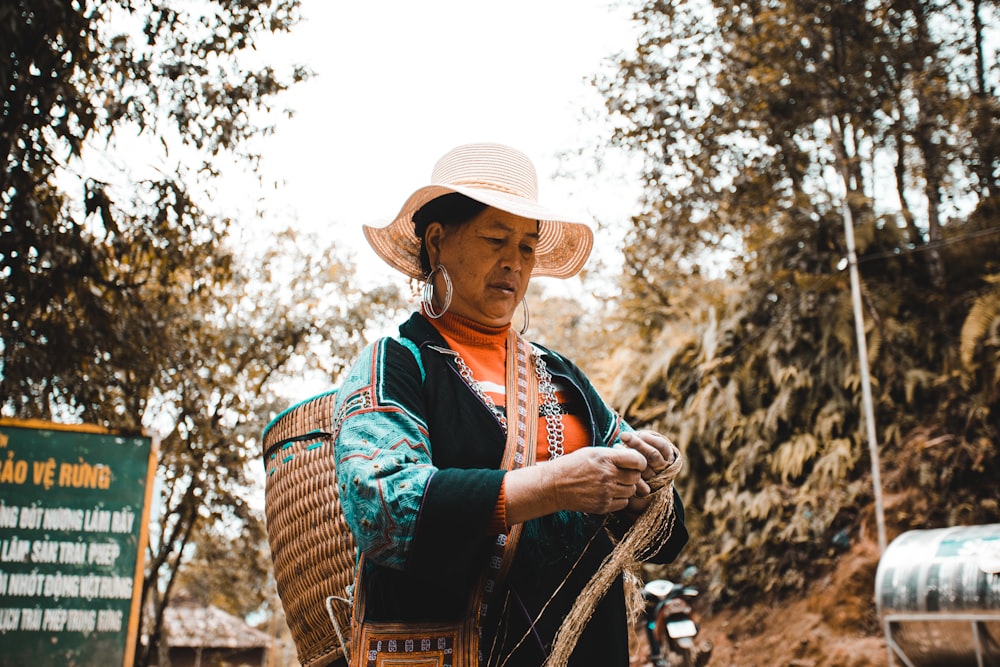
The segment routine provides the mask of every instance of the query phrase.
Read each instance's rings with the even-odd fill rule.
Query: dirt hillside
[[[877,545],[869,541],[858,543],[842,556],[836,570],[825,580],[815,582],[804,596],[772,602],[751,608],[707,616],[698,609],[702,637],[713,641],[714,649],[708,667],[887,667],[888,653],[874,607],[874,584],[878,561]],[[646,646],[640,644],[633,666],[640,667],[648,666]]]

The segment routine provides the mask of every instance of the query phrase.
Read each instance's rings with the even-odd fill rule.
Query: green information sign
[[[95,427],[0,419],[0,655],[0,666],[131,666],[138,627],[138,617],[155,451],[151,438],[144,436],[120,436]]]

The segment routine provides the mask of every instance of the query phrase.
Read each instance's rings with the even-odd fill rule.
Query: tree
[[[225,159],[254,164],[254,139],[268,132],[267,115],[275,96],[308,74],[299,68],[281,74],[268,66],[247,68],[247,52],[263,34],[288,30],[296,22],[298,1],[256,2],[213,0],[183,7],[155,0],[74,3],[6,1],[0,4],[0,82],[4,91],[0,109],[0,227],[0,284],[3,298],[0,380],[0,415],[83,422],[131,433],[146,429],[160,435],[157,480],[162,491],[148,554],[142,609],[151,609],[149,645],[139,647],[136,664],[146,664],[156,645],[164,608],[186,560],[209,557],[223,540],[254,547],[232,555],[246,562],[223,564],[232,573],[244,573],[243,585],[265,565],[256,555],[263,535],[260,513],[248,500],[260,489],[252,467],[260,452],[259,434],[270,417],[319,381],[328,386],[364,341],[366,326],[400,303],[395,289],[360,290],[353,282],[353,265],[316,240],[277,234],[262,251],[238,252],[229,231],[238,223],[211,209],[213,180]],[[145,162],[132,155],[116,171],[96,168],[95,155],[114,156],[116,141],[135,137],[143,144]],[[259,588],[254,596],[222,605],[239,612],[262,601]]]
[[[989,173],[965,202],[965,211],[974,208],[979,192],[995,190],[1000,166],[991,155],[1000,128],[972,136],[984,117],[996,118],[996,67],[975,79],[970,75],[990,59],[967,57],[975,45],[982,47],[982,20],[977,33],[969,29],[968,8],[952,2],[892,2],[870,11],[864,2],[719,2],[645,3],[635,17],[645,28],[634,54],[624,54],[614,74],[598,81],[617,128],[613,141],[646,157],[646,203],[635,220],[626,257],[631,271],[649,292],[692,273],[709,251],[738,249],[755,238],[766,239],[776,217],[799,207],[796,197],[805,194],[803,214],[815,205],[836,206],[840,197],[825,175],[835,160],[830,125],[841,131],[850,175],[849,193],[862,221],[874,211],[896,209],[911,224],[920,219],[930,241],[939,241],[940,217],[948,212],[938,190]],[[895,183],[877,178],[877,160],[887,157],[901,169]],[[921,193],[928,204],[922,213],[907,203]],[[975,15],[997,10],[996,3],[979,3]],[[924,241],[919,233],[910,235],[913,243]]]
[[[635,53],[623,53],[613,74],[597,81],[616,128],[614,142],[645,157],[643,205],[627,234],[625,307],[637,333],[635,353],[621,367],[647,369],[640,382],[622,382],[613,400],[632,420],[674,433],[688,455],[688,475],[682,482],[697,536],[688,556],[703,564],[714,600],[743,601],[800,588],[832,562],[842,534],[863,533],[862,509],[871,494],[857,392],[859,378],[845,275],[838,269],[845,255],[842,206],[850,208],[861,257],[868,345],[875,382],[880,440],[894,470],[886,486],[904,492],[926,465],[941,475],[921,482],[946,504],[923,500],[891,516],[895,530],[925,524],[997,520],[998,506],[975,495],[998,472],[997,409],[995,346],[995,282],[1000,226],[996,213],[996,123],[983,123],[983,113],[997,117],[995,35],[996,2],[893,1],[693,1],[641,3],[634,14],[642,29]],[[937,450],[915,446],[938,437],[950,446]],[[965,514],[948,514],[957,501]]]
[[[174,290],[180,299],[194,299],[230,278],[233,256],[221,243],[233,221],[204,209],[192,184],[217,172],[212,162],[227,152],[240,152],[251,138],[266,130],[255,125],[257,109],[305,73],[298,70],[283,78],[267,67],[252,72],[236,66],[239,51],[251,47],[259,33],[290,28],[298,3],[212,2],[184,15],[165,2],[5,2],[0,9],[0,37],[6,47],[0,57],[0,83],[5,91],[0,116],[0,153],[5,161],[0,177],[3,229],[0,245],[0,275],[4,291],[2,396],[5,412],[48,419],[58,410],[71,410],[77,418],[125,428],[138,428],[146,396],[125,389],[142,380],[131,376],[160,340],[158,323],[144,313],[146,300],[165,299]],[[60,177],[94,168],[81,160],[93,146],[136,130],[153,148],[162,141],[169,172],[129,183],[125,169],[115,184],[82,176],[80,192],[67,191]],[[192,148],[203,163],[191,168],[186,156]],[[164,149],[169,146],[186,157],[173,158]],[[118,403],[121,409],[109,413],[107,406]]]
[[[161,463],[158,475],[165,489],[149,556],[151,565],[145,591],[159,611],[168,604],[176,580],[227,582],[215,588],[214,604],[235,613],[245,613],[268,602],[269,563],[261,513],[248,500],[258,495],[263,481],[260,434],[271,417],[293,403],[330,386],[365,341],[363,335],[370,323],[393,315],[400,302],[395,290],[379,288],[362,292],[353,282],[355,272],[351,263],[329,261],[335,255],[311,237],[300,238],[290,232],[278,237],[264,255],[249,262],[260,269],[233,281],[225,291],[213,293],[214,307],[200,312],[201,317],[183,337],[184,343],[167,367],[170,376],[159,383],[157,414],[171,414],[161,444]],[[210,571],[204,568],[217,553],[229,553],[229,561],[216,562]],[[163,614],[156,613],[151,634],[155,642]],[[231,567],[234,554],[241,558],[239,568]]]

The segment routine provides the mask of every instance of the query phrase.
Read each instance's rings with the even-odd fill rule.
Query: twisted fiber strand
[[[603,598],[613,581],[624,571],[631,571],[645,555],[656,550],[658,546],[670,537],[675,520],[672,483],[684,463],[678,454],[674,461],[665,469],[648,482],[654,494],[651,502],[622,539],[605,559],[594,576],[580,594],[556,634],[552,650],[542,667],[565,667],[585,626],[590,619],[599,601]]]

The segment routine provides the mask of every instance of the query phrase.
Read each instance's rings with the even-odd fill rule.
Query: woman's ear
[[[438,222],[430,222],[427,227],[424,234],[424,243],[427,253],[429,264],[432,271],[437,265],[441,250],[441,244],[445,235],[445,230],[443,225]]]

